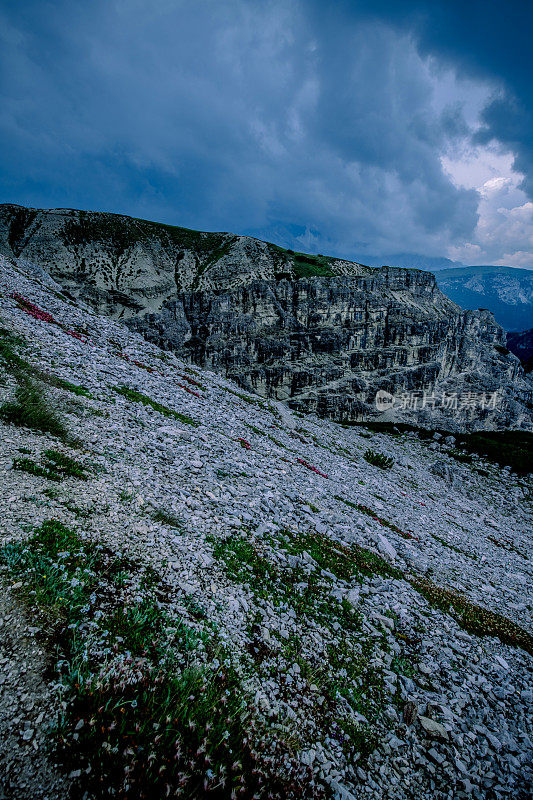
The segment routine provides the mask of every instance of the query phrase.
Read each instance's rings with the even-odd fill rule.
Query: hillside
[[[155,344],[202,368],[213,369],[261,396],[287,402],[293,409],[348,423],[369,419],[396,420],[456,430],[532,427],[533,382],[524,379],[519,361],[505,348],[505,333],[488,312],[463,311],[438,290],[433,274],[419,270],[384,267],[377,269],[332,258],[293,253],[262,241],[226,233],[204,233],[111,214],[70,210],[38,210],[6,205],[0,207],[0,249],[7,257],[21,258],[47,271],[71,297],[83,300],[95,311],[123,321]],[[390,402],[385,410],[377,402],[378,392]],[[493,407],[486,398],[498,398]]]
[[[463,800],[470,797],[527,800],[531,790],[533,674],[532,480],[475,454],[476,439],[437,434],[385,433],[293,413],[283,405],[239,389],[220,375],[194,367],[71,297],[44,272],[0,256],[0,467],[5,500],[0,527],[1,600],[0,783],[5,796],[19,800],[120,797],[331,798],[338,800]],[[508,450],[502,435],[497,455],[523,470],[513,453],[525,453],[529,436],[522,431]]]
[[[497,322],[508,331],[521,331],[533,327],[533,270],[519,269],[510,267],[478,266],[442,270],[437,273],[437,282],[442,291],[456,303],[466,309],[486,308],[492,312]]]
[[[328,257],[296,253],[257,239],[226,233],[208,233],[115,214],[64,209],[47,210],[26,208],[9,204],[0,204],[0,252],[7,256],[21,257],[48,270],[52,276],[66,288],[81,294],[96,309],[119,319],[128,318],[137,313],[160,310],[162,303],[182,291],[222,290],[243,286],[254,280],[296,279],[311,276],[371,275],[372,269],[356,263]]]

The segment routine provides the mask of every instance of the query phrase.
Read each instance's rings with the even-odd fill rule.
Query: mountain
[[[533,604],[531,478],[514,472],[533,435],[525,432],[447,437],[409,432],[393,435],[292,413],[285,407],[236,388],[222,376],[191,366],[70,296],[42,270],[0,256],[0,470],[3,500],[0,530],[0,658],[0,782],[3,796],[20,800],[121,797],[255,797],[259,800],[345,800],[530,797],[533,749],[529,735],[533,641],[530,613]],[[478,456],[479,446],[490,442],[498,463]]]
[[[533,327],[533,270],[493,266],[478,266],[444,270],[437,273],[437,282],[442,291],[461,307],[470,309],[485,308],[492,312],[497,322],[507,330],[520,331]]]
[[[434,272],[446,269],[465,267],[465,265],[460,262],[453,261],[444,257],[433,257],[412,253],[398,253],[394,254],[373,256],[365,256],[365,261],[368,265],[376,267],[384,265],[395,266],[406,268],[415,268]]]
[[[384,267],[378,269],[329,257],[296,253],[259,240],[227,233],[205,233],[111,214],[70,210],[38,210],[6,205],[0,207],[0,252],[44,269],[73,297],[89,303],[93,310],[123,321],[154,343],[197,365],[217,371],[265,397],[284,401],[300,412],[312,412],[346,423],[372,418],[403,420],[457,430],[531,425],[532,383],[524,378],[520,362],[505,348],[505,333],[488,312],[463,311],[440,291],[432,274],[418,270]]]
[[[533,371],[533,328],[519,333],[511,332],[507,334],[507,346],[521,361],[524,365],[525,371],[528,373]]]

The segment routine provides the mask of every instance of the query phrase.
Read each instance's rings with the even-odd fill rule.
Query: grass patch
[[[300,533],[286,530],[281,532],[276,540],[276,546],[281,547],[289,554],[297,556],[307,552],[320,568],[343,580],[378,574],[401,578],[401,572],[378,555],[357,545],[346,546],[333,541],[326,536],[314,532]],[[278,580],[277,569],[271,565],[258,544],[251,542],[243,537],[233,537],[216,543],[214,552],[215,556],[225,555],[225,551],[231,552],[231,558],[225,558],[230,576],[237,580],[250,582],[250,574],[261,584],[270,581],[273,585]]]
[[[79,396],[92,397],[90,393],[86,387],[76,385],[54,375],[43,371],[39,369],[20,356],[16,351],[19,348],[28,346],[22,337],[14,335],[5,328],[0,328],[0,358],[9,370],[14,373],[17,378],[23,373],[28,377],[30,376],[56,388],[59,388]]]
[[[49,468],[55,470],[56,473],[63,477],[74,477],[83,480],[87,480],[89,476],[86,471],[86,467],[78,462],[69,455],[53,449],[46,449],[44,453],[45,466],[49,466]]]
[[[53,449],[49,449],[44,452],[42,460],[42,465],[28,458],[22,458],[14,459],[13,468],[34,475],[56,481],[60,481],[65,477],[74,477],[78,479],[85,480],[89,477],[84,466],[66,454]]]
[[[61,476],[54,471],[47,468],[28,458],[16,458],[13,462],[13,469],[24,472],[39,477],[43,477],[49,480],[57,481],[61,481]]]
[[[375,451],[371,449],[367,449],[363,455],[364,459],[369,463],[373,465],[382,469],[390,469],[394,463],[394,459],[379,452]]]
[[[217,478],[222,479],[220,480],[227,479],[246,478],[250,476],[245,472],[229,472],[221,468],[217,468],[215,471]]]
[[[402,577],[401,572],[376,553],[354,544],[348,546],[333,541],[326,536],[312,532],[303,534],[285,531],[285,535],[288,539],[287,548],[288,552],[298,554],[308,552],[321,568],[344,580],[359,579],[363,576],[371,576],[376,574],[398,578]]]
[[[310,684],[315,684],[326,701],[322,707],[323,723],[330,736],[337,740],[350,761],[357,752],[363,760],[373,752],[380,742],[375,723],[381,714],[385,697],[382,671],[370,665],[375,645],[369,638],[361,638],[359,632],[355,638],[344,636],[334,645],[327,648],[325,657],[307,659],[302,656],[300,643],[292,637],[284,646],[284,653],[289,663],[297,662],[302,677]],[[339,703],[341,697],[356,713],[364,715],[368,723],[356,722],[347,710],[344,702]]]
[[[264,431],[248,423],[244,424],[255,433],[262,436],[266,435]]]
[[[395,524],[381,517],[374,511],[370,508],[360,504],[356,505],[357,510],[379,522],[383,526],[395,532],[405,539],[412,539],[416,538],[411,533],[405,532],[402,530]]]
[[[11,371],[20,370],[24,370],[30,367],[27,361],[17,354],[17,348],[26,346],[25,340],[21,337],[14,334],[5,328],[0,327],[0,358],[4,363],[7,369]]]
[[[225,391],[237,397],[244,402],[251,405],[257,405],[264,406],[264,401],[258,398],[250,397],[234,390],[226,387]]]
[[[162,509],[156,509],[151,513],[152,518],[156,521],[164,524],[176,529],[183,530],[183,521],[181,520],[175,515]]]
[[[243,536],[232,536],[226,539],[216,539],[212,553],[215,558],[221,558],[224,562],[228,576],[234,581],[247,583],[258,597],[271,597],[271,591],[268,586],[272,588],[278,583],[279,577],[278,571],[265,556],[259,545],[250,541]]]
[[[533,433],[529,431],[515,430],[513,431],[490,431],[461,435],[458,441],[461,447],[471,453],[475,453],[503,466],[508,466],[515,472],[519,474],[526,474],[533,471]]]
[[[161,404],[138,391],[129,388],[125,386],[118,387],[112,387],[116,392],[131,401],[139,403],[149,407],[167,417],[171,417],[183,423],[196,427],[201,424],[187,415],[180,413]]]
[[[445,452],[452,457],[460,463],[472,464],[472,455],[468,453],[464,453],[459,450],[453,448]]]
[[[411,534],[403,531],[396,525],[381,517],[374,511],[370,508],[361,504],[357,504],[340,496],[335,495],[334,497],[348,506],[366,515],[371,517],[382,525],[397,533],[406,539],[416,538]]]
[[[444,546],[459,554],[466,556],[474,560],[477,560],[477,556],[470,554],[458,547],[448,542],[444,539],[435,534],[431,534],[434,539]]]
[[[92,395],[86,387],[77,385],[56,376],[49,376],[48,382],[49,382],[57,388],[59,388],[74,394],[78,396],[83,396],[91,399]]]
[[[135,600],[135,566],[93,543],[81,539],[75,531],[54,520],[48,520],[27,541],[5,546],[0,552],[0,560],[5,564],[12,579],[22,582],[21,596],[54,624],[53,636],[57,649],[54,666],[62,688],[62,712],[52,733],[56,756],[67,769],[82,769],[78,790],[88,791],[94,797],[202,797],[209,792],[218,798],[265,796],[268,791],[274,799],[325,796],[312,780],[312,772],[297,761],[279,733],[265,727],[243,690],[241,673],[215,639],[213,631],[171,615],[157,598],[157,589],[144,588],[142,598]]]
[[[331,259],[327,257],[302,253],[295,253],[293,256],[293,270],[294,274],[297,278],[316,277],[333,277],[335,274],[331,268],[330,263]]]
[[[26,376],[21,376],[19,386],[15,389],[15,400],[4,403],[0,408],[0,418],[16,426],[25,427],[44,433],[49,433],[65,441],[71,440],[65,426],[58,415],[57,411],[49,405],[39,385],[31,380]]]
[[[273,601],[275,605],[289,604],[299,616],[313,619],[325,625],[337,621],[341,623],[345,631],[359,630],[361,622],[359,615],[346,601],[338,601],[332,598],[327,584],[318,573],[308,573],[301,566],[288,569],[280,569],[271,559],[266,546],[240,535],[221,540],[212,539],[214,543],[213,555],[224,560],[227,574],[233,581],[247,584],[256,596]],[[287,538],[282,535],[275,542],[275,548],[284,547],[290,553],[295,551],[285,547]]]
[[[429,603],[447,613],[454,612],[461,627],[471,633],[482,636],[494,636],[504,643],[520,647],[529,653],[533,655],[533,635],[502,615],[479,606],[455,590],[440,586],[434,583],[427,577],[409,576],[409,581],[414,588],[427,599]]]
[[[0,419],[20,427],[25,427],[45,433],[49,433],[68,443],[75,444],[74,440],[69,434],[56,409],[49,404],[39,383],[35,378],[47,380],[46,376],[24,359],[16,352],[17,348],[25,346],[25,341],[20,337],[16,336],[4,328],[0,328],[0,359],[4,364],[7,371],[12,373],[18,383],[14,399],[3,404],[0,408]]]
[[[85,542],[72,530],[56,520],[48,520],[41,525],[27,542],[6,545],[0,552],[0,560],[6,564],[13,577],[21,579],[24,585],[23,595],[44,608],[47,617],[60,617],[70,621],[86,603],[87,597],[91,594],[98,582],[95,570],[99,552],[95,546]]]

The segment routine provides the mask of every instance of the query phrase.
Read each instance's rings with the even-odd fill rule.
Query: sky
[[[42,208],[67,207],[117,212],[192,228],[247,234],[301,251],[326,253],[361,261],[400,253],[450,259],[466,264],[500,264],[533,268],[533,47],[533,3],[523,0],[388,0],[12,0],[0,0],[0,201]]]

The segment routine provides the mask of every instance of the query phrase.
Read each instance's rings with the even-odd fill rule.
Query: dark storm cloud
[[[399,30],[409,31],[414,38],[421,53],[433,55],[452,66],[459,74],[483,80],[492,79],[499,89],[492,100],[487,104],[482,116],[485,127],[475,138],[481,142],[496,141],[507,145],[515,155],[515,169],[525,175],[523,186],[533,200],[533,87],[532,83],[533,53],[531,46],[531,33],[533,29],[533,3],[526,0],[427,0],[348,0],[334,4],[335,13],[349,16],[355,20],[367,19],[382,20]],[[315,14],[321,14],[322,2],[313,3]]]
[[[472,133],[465,111],[471,90],[441,77],[452,67],[478,82],[494,81],[486,90],[500,92],[484,113],[485,129],[476,135],[516,144],[517,158],[524,162],[522,85],[501,53],[491,62],[480,42],[478,59],[460,53],[465,31],[449,41],[459,6],[451,3],[437,7],[440,36],[431,27],[420,3],[367,4],[237,0],[218,2],[207,0],[99,0],[91,2],[0,2],[1,55],[0,160],[5,200],[41,206],[73,206],[121,211],[199,228],[246,232],[299,247],[363,258],[365,252],[417,251],[437,254],[471,236],[477,221],[478,193],[456,187],[442,169],[440,157]],[[503,129],[502,102],[515,104],[515,125]],[[435,103],[435,88],[441,86],[440,101]],[[428,67],[428,54],[438,60]]]

